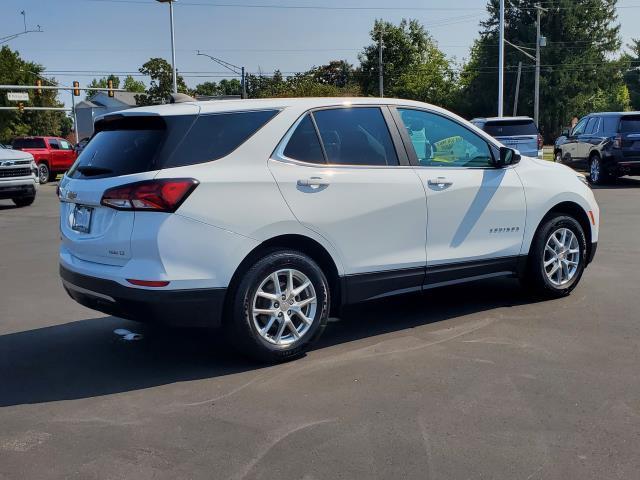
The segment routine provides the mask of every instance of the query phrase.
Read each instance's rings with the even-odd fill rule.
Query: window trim
[[[419,162],[406,128],[399,128],[404,125],[398,109],[413,110],[439,116],[454,123],[467,130],[472,134],[476,136],[487,144],[493,163],[499,153],[499,146],[466,126],[450,116],[444,114],[427,108],[423,108],[407,105],[393,105],[390,109],[398,127],[406,150],[413,168],[429,169],[440,168],[446,168],[458,170],[464,169],[471,170],[480,170],[513,168],[516,165],[507,165],[503,167],[496,167],[495,165],[479,166],[468,166],[446,165],[431,166],[421,165]]]
[[[270,159],[283,162],[297,164],[301,166],[309,166],[327,168],[368,169],[413,168],[406,153],[405,147],[390,109],[391,105],[383,103],[377,104],[339,105],[329,105],[311,108],[306,110],[301,114],[287,131],[271,154]],[[315,112],[325,110],[352,109],[354,108],[378,108],[381,112],[382,116],[390,136],[398,161],[398,165],[366,165],[329,163],[325,147],[313,114]],[[295,131],[306,115],[310,115],[323,152],[325,163],[319,163],[307,162],[291,158],[283,154],[290,139]]]

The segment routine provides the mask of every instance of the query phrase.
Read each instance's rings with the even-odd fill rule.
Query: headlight
[[[583,183],[589,187],[590,187],[590,185],[585,175],[581,174],[576,174],[577,178]]]
[[[32,161],[30,165],[30,167],[32,174],[36,175],[37,178],[38,174],[38,167],[35,161]]]

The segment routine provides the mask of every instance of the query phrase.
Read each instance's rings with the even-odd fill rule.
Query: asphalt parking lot
[[[511,279],[469,284],[353,308],[329,325],[319,345],[304,359],[267,368],[234,356],[214,333],[152,328],[87,310],[69,299],[59,283],[57,270],[58,220],[54,185],[43,185],[34,206],[15,210],[10,202],[0,201],[0,479],[77,478],[310,479],[401,478],[440,479],[633,479],[640,470],[640,182],[637,178],[595,191],[602,210],[601,238],[596,260],[587,270],[580,286],[569,298],[536,303]],[[112,332],[121,327],[145,335],[139,342],[123,342]]]

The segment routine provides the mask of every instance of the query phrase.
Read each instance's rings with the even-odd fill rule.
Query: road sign
[[[26,92],[7,92],[7,99],[10,101],[19,101],[17,102],[29,101],[29,94]]]

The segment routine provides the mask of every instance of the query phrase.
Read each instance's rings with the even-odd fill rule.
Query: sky
[[[486,17],[485,0],[309,0],[177,0],[174,4],[177,68],[190,87],[205,81],[216,81],[229,76],[224,69],[205,57],[195,55],[198,50],[245,68],[252,73],[261,71],[267,75],[277,69],[286,74],[308,69],[335,59],[344,59],[357,64],[357,53],[370,42],[369,33],[376,17],[396,23],[403,18],[415,18],[422,23],[447,55],[460,61],[467,57],[472,42],[478,36],[479,22]],[[0,37],[23,30],[22,9],[26,12],[27,28],[41,26],[42,32],[23,35],[7,43],[11,48],[19,51],[23,58],[45,65],[48,76],[53,76],[62,84],[70,84],[77,79],[83,87],[94,78],[113,73],[123,77],[130,73],[136,75],[140,66],[151,57],[161,56],[170,61],[169,7],[154,0],[2,0],[0,10]],[[618,13],[624,43],[640,35],[640,0],[620,0]],[[242,8],[229,5],[262,5],[268,8]],[[272,8],[276,6],[320,7],[324,9],[302,8]],[[69,103],[66,92],[59,100]]]

